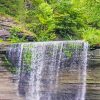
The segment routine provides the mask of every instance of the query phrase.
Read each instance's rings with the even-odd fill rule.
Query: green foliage
[[[81,50],[81,52],[83,48],[82,45],[78,44],[67,44],[65,48],[63,50],[65,55],[69,58],[71,58],[75,52],[75,50]]]
[[[8,14],[12,16],[17,16],[17,17],[24,25],[30,31],[36,34],[37,36],[37,41],[47,41],[59,39],[65,40],[82,39],[87,41],[92,45],[100,43],[99,39],[100,35],[99,30],[100,32],[100,18],[99,14],[100,10],[100,1],[98,0],[60,0],[58,3],[58,0],[5,0],[0,0],[0,12],[3,12]],[[17,35],[14,34],[12,37],[13,37],[13,40],[20,42],[18,39]],[[12,33],[17,33],[13,30],[14,32]]]
[[[19,27],[12,27],[10,30],[11,33],[16,33],[16,34],[22,31],[21,30]]]
[[[0,43],[4,42],[3,41],[3,39],[0,39]]]
[[[21,29],[17,27],[12,27],[10,30],[11,35],[10,36],[8,40],[12,43],[25,42],[25,37],[24,36],[21,38],[19,38],[18,33],[21,33]]]
[[[37,6],[36,4],[34,8],[36,9],[32,10],[32,9],[27,12],[27,16],[26,20],[27,26],[32,32],[36,33],[38,37],[37,38],[38,41],[43,41],[54,40],[56,36],[53,31],[55,27],[55,22],[53,16],[53,10],[50,5],[45,2],[40,3],[40,2],[37,1]]]
[[[85,27],[80,29],[78,32],[78,34],[79,38],[89,42],[91,45],[100,44],[100,14],[99,16],[100,8],[100,1],[98,0],[81,0],[79,3],[78,1],[78,5],[81,5],[79,6],[78,7],[82,10],[80,11],[84,13],[82,14],[85,18],[86,19],[85,22]]]
[[[100,43],[100,30],[99,30],[95,28],[89,28],[87,29],[82,29],[81,33],[82,35],[81,34],[82,38],[83,40],[84,38],[84,40],[89,42],[89,43],[93,45],[98,44]]]
[[[28,47],[24,47],[25,51],[23,53],[23,57],[22,55],[23,59],[22,57],[23,61],[24,66],[25,64],[24,71],[31,71],[32,70],[31,65],[32,54],[30,53],[32,53],[30,49],[31,47],[26,48]]]
[[[86,1],[84,3],[84,8],[85,6],[84,12],[86,15],[87,21],[89,24],[93,24],[94,22],[97,23],[99,22],[100,24],[100,14],[99,16],[100,8],[100,1],[98,0],[86,0],[88,1],[84,0],[82,1]]]
[[[15,74],[17,72],[16,67],[11,64],[5,56],[2,60],[5,62],[3,63],[7,66],[5,66],[7,69],[8,70],[12,73]]]
[[[69,50],[65,50],[64,53],[68,58],[71,58],[72,56],[72,52]]]
[[[23,56],[25,63],[30,64],[31,64],[31,61],[32,55],[30,50],[27,50],[23,55]]]
[[[56,39],[56,35],[54,33],[48,34],[44,33],[40,33],[37,38],[37,41],[46,41],[55,40]]]
[[[18,13],[18,4],[19,0],[0,0],[0,12],[3,12],[12,16],[16,16]]]
[[[32,7],[28,10],[26,16],[27,14],[26,19],[27,27],[32,31],[38,35],[37,40],[40,41],[53,40],[57,38],[67,39],[68,40],[73,39],[77,39],[77,34],[76,34],[78,29],[81,29],[79,28],[84,27],[84,19],[81,15],[81,14],[78,9],[74,9],[72,4],[70,0],[68,0],[66,3],[66,0],[62,0],[59,2],[55,1],[57,0],[45,1],[41,0],[43,1],[34,0],[36,1],[33,0],[33,7]],[[54,37],[53,39],[50,37]]]
[[[20,22],[22,22],[24,24],[26,16],[26,12],[25,3],[24,4],[25,0],[17,0],[18,2],[17,8],[18,6],[18,12],[17,16]]]
[[[73,40],[75,37],[76,34],[77,36],[77,32],[80,28],[84,27],[84,23],[85,25],[84,20],[84,19],[81,14],[79,10],[74,8],[73,7],[71,3],[65,3],[67,2],[62,0],[62,2],[58,3],[60,4],[56,6],[58,6],[57,12],[58,11],[56,15],[55,13],[56,26],[55,30],[56,34],[60,35],[62,38],[68,37],[67,38],[69,37],[67,36],[72,37]]]

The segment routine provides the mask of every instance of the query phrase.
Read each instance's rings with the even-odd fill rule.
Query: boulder
[[[10,34],[7,30],[1,29],[0,32],[0,38],[3,38],[1,39],[6,40],[8,37],[9,39]]]

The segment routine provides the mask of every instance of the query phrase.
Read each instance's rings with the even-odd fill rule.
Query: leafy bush
[[[27,46],[25,46],[23,47],[24,51],[22,57],[23,61],[22,59],[23,62],[22,63],[24,67],[24,71],[26,72],[27,71],[31,71],[32,70],[31,65],[32,53],[31,49],[29,49],[33,47],[29,46],[27,49]]]
[[[62,10],[58,15],[55,15],[56,24],[55,33],[59,35],[63,38],[67,37],[68,37],[68,36],[73,38],[71,39],[76,39],[74,38],[78,35],[77,32],[78,30],[84,27],[85,23],[84,24],[84,19],[81,15],[81,13],[76,9],[68,8],[65,10],[65,8],[62,14]],[[67,13],[66,11],[67,9],[68,11]]]
[[[81,33],[82,35],[82,39],[84,39],[84,40],[89,42],[89,43],[93,45],[98,44],[100,43],[100,30],[93,28],[89,27],[91,28],[86,29],[82,29]]]
[[[55,40],[56,38],[56,34],[52,33],[50,34],[44,33],[40,33],[37,37],[37,41],[46,41]]]
[[[8,40],[12,42],[13,43],[20,42],[24,42],[25,41],[25,37],[24,36],[21,38],[19,38],[18,33],[21,33],[21,29],[17,27],[12,27],[10,30],[11,35],[10,36]]]
[[[12,16],[16,16],[18,13],[18,8],[19,0],[0,0],[0,12],[3,12]]]
[[[99,14],[100,10],[100,1],[98,0],[60,0],[59,2],[56,0],[5,0],[0,0],[0,12],[3,12],[15,17],[17,16],[18,19],[26,26],[28,30],[36,34],[37,36],[37,41],[46,41],[59,39],[66,40],[71,40],[82,39],[88,41],[92,45],[100,43],[100,38],[99,40],[100,34],[100,18]],[[18,37],[16,33],[20,31],[21,30],[16,29],[14,30],[13,28],[12,33],[13,33],[10,39],[12,38],[12,42],[19,42],[24,40],[24,37],[21,41]]]

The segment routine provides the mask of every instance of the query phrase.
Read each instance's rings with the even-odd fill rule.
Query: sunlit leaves
[[[98,44],[100,43],[100,30],[98,30],[94,28],[91,28],[91,27],[87,29],[83,29],[82,32],[82,38],[86,41],[87,41],[93,45]]]
[[[65,40],[74,39],[83,39],[87,41],[89,41],[89,43],[94,44],[99,43],[100,31],[100,0],[6,0],[6,3],[4,0],[0,0],[0,11],[1,11],[13,16],[17,16],[20,20],[22,22],[24,22],[25,26],[31,31],[37,35],[37,41],[46,41],[53,40],[57,38]]]

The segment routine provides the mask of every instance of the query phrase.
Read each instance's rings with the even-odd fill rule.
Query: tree
[[[12,16],[16,16],[18,13],[18,5],[19,1],[17,0],[0,0],[0,12],[2,12],[8,14]]]
[[[0,11],[8,14],[20,20],[24,25],[29,30],[37,35],[37,41],[46,41],[58,39],[66,40],[75,39],[80,39],[88,41],[92,44],[100,43],[99,42],[99,38],[96,37],[100,37],[100,18],[99,14],[100,10],[100,1],[98,0],[10,0],[6,0],[6,3],[4,0],[0,0],[1,5],[0,6]]]

